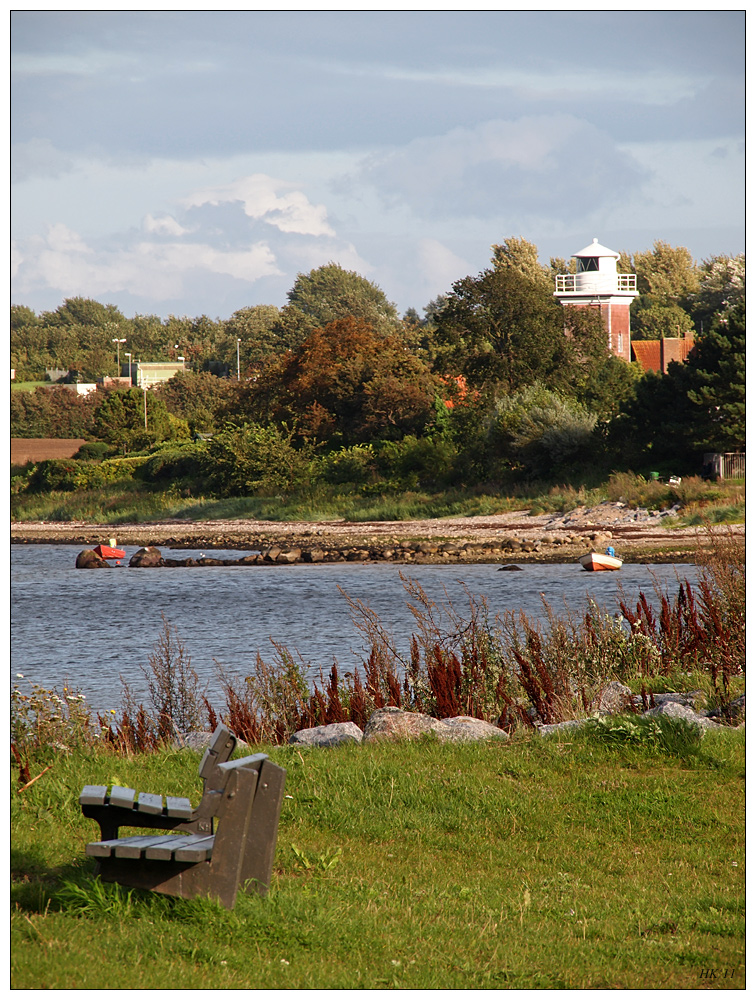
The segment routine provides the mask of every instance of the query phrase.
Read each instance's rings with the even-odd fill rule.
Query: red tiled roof
[[[660,343],[657,339],[656,341],[631,341],[632,351],[634,356],[634,360],[640,363],[644,371],[660,371],[661,365],[661,347]]]

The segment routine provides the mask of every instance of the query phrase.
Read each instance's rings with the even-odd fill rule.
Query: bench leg
[[[279,819],[283,801],[286,771],[281,767],[266,759],[262,765],[251,816],[250,831],[244,854],[241,876],[241,885],[246,884],[247,891],[254,891],[262,895],[268,894],[271,878],[278,832]]]

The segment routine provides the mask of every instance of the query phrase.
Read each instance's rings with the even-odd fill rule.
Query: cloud
[[[34,178],[57,178],[73,169],[74,163],[72,157],[58,150],[49,139],[34,138],[24,142],[14,143],[11,147],[11,179],[12,183],[18,183]]]
[[[427,287],[441,290],[450,287],[452,283],[468,273],[469,267],[468,263],[436,239],[420,239],[418,246],[419,270]]]
[[[327,221],[326,206],[311,204],[305,194],[293,189],[296,185],[261,174],[254,174],[236,180],[232,183],[196,191],[182,201],[183,205],[188,208],[208,205],[217,206],[224,203],[242,202],[246,216],[256,220],[260,220],[276,228],[282,232],[310,236],[331,236],[336,235]],[[282,194],[277,193],[282,189],[289,192]]]
[[[374,186],[389,204],[406,203],[416,214],[425,217],[470,217],[486,219],[497,216],[527,220],[553,213],[561,220],[579,219],[604,204],[638,191],[647,173],[603,131],[572,115],[529,116],[514,121],[490,120],[470,128],[455,128],[443,135],[420,138],[394,150],[364,159],[358,178]]]
[[[35,237],[26,247],[16,246],[18,286],[20,291],[41,285],[58,290],[68,296],[78,294],[94,297],[119,291],[158,301],[177,298],[188,291],[192,276],[198,272],[224,276],[251,283],[265,277],[280,275],[275,256],[265,241],[234,250],[221,250],[206,243],[192,242],[155,243],[145,240],[113,250],[95,249],[87,245],[80,236],[62,224],[49,227],[46,237]]]
[[[149,233],[162,234],[173,236],[180,236],[185,234],[190,231],[183,227],[171,216],[163,216],[156,218],[150,214],[146,214],[143,223],[144,230]]]

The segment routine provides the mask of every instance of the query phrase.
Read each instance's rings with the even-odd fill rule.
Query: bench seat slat
[[[82,790],[79,797],[79,801],[80,805],[103,805],[107,792],[107,786],[103,785],[86,785]]]
[[[144,856],[144,852],[146,848],[155,844],[159,839],[159,835],[137,835],[125,838],[121,838],[117,841],[113,851],[113,855],[118,858],[125,858],[138,859]]]
[[[184,798],[170,796],[166,796],[167,816],[172,817],[186,819],[191,818],[192,812],[191,800]]]
[[[190,845],[183,845],[174,851],[174,857],[176,861],[194,862],[198,862],[207,860],[211,858],[215,837],[213,836],[208,836]]]
[[[147,848],[144,856],[151,861],[171,861],[176,851],[191,848],[197,848],[201,843],[206,855],[198,860],[206,861],[211,855],[215,838],[205,833],[191,833],[173,837],[167,836],[162,837],[159,842]]]
[[[155,815],[160,815],[163,811],[163,800],[162,795],[151,793],[145,793],[143,792],[138,794],[137,805],[137,810],[140,812]]]
[[[137,860],[144,858],[151,860],[195,862],[209,860],[212,855],[215,837],[211,835],[201,834],[189,835],[142,835],[87,844],[86,855],[93,857],[112,857]]]
[[[113,786],[109,797],[110,805],[122,808],[133,809],[134,799],[136,793],[134,789],[117,786]]]

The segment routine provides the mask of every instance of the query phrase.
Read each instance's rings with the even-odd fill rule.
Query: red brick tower
[[[591,245],[572,255],[577,260],[577,274],[556,275],[556,290],[554,294],[563,305],[598,308],[603,318],[607,331],[609,348],[616,355],[626,361],[631,361],[629,305],[637,295],[635,274],[621,274],[617,272],[618,253],[603,246],[595,238]]]

